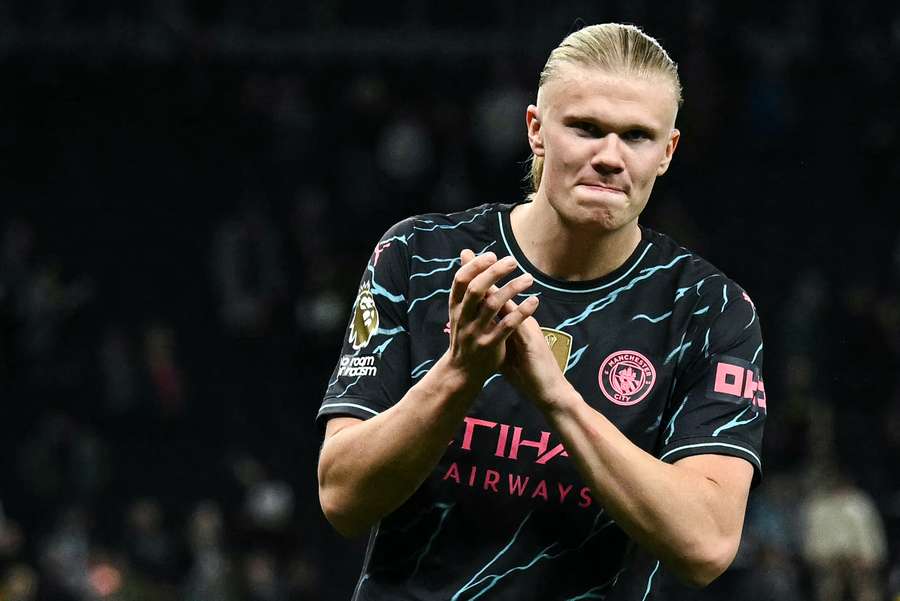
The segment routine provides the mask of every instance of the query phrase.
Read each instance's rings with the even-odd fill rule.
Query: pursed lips
[[[598,182],[583,182],[580,184],[591,188],[613,192],[624,193],[626,192],[622,189],[617,187],[602,183]]]

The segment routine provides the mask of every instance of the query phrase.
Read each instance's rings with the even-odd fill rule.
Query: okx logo
[[[708,395],[719,400],[735,402],[749,402],[766,411],[766,396],[764,384],[759,368],[753,364],[735,357],[722,356],[716,364],[714,374],[708,386]]]

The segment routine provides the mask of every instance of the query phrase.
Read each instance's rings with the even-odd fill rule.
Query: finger
[[[496,254],[490,252],[474,257],[474,253],[472,253],[473,257],[458,270],[455,275],[451,286],[450,299],[451,306],[462,302],[465,296],[467,288],[474,278],[486,269],[496,262]],[[467,256],[466,249],[461,254],[461,260]]]
[[[502,260],[496,262],[475,276],[468,285],[462,303],[462,314],[468,318],[473,319],[478,315],[483,301],[491,286],[517,268],[515,258],[507,257]]]
[[[517,306],[516,310],[506,315],[496,326],[494,330],[491,334],[491,343],[502,342],[515,332],[522,323],[534,314],[539,304],[539,299],[535,296],[531,296]]]
[[[464,265],[468,263],[476,257],[475,253],[469,249],[463,249],[460,256],[461,258],[461,265]]]
[[[511,299],[528,288],[533,284],[534,280],[531,275],[526,273],[515,278],[499,289],[495,284],[491,286],[482,304],[479,320],[485,325],[495,319],[499,313],[507,314],[517,309],[517,304]]]

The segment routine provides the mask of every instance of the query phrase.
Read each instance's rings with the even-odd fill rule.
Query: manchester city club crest
[[[355,350],[365,347],[377,331],[379,326],[379,317],[374,298],[371,292],[371,285],[367,280],[360,287],[353,309],[353,317],[350,324],[349,341]]]
[[[641,353],[631,350],[622,350],[611,354],[601,364],[598,376],[600,388],[604,395],[612,402],[619,405],[626,406],[637,404],[647,396],[653,388],[656,378],[656,370],[652,363]]]
[[[542,327],[541,329],[548,345],[561,370],[565,372],[568,362],[572,346],[572,337],[570,334],[550,328]]]

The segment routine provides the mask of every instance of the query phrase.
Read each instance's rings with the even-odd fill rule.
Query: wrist
[[[575,404],[584,402],[583,398],[564,376],[558,379],[554,384],[543,391],[538,399],[535,399],[536,403],[542,412],[549,416],[569,411]]]
[[[438,360],[426,376],[441,393],[449,398],[458,399],[464,399],[471,402],[483,386],[484,379],[453,363],[449,355],[445,353]]]

